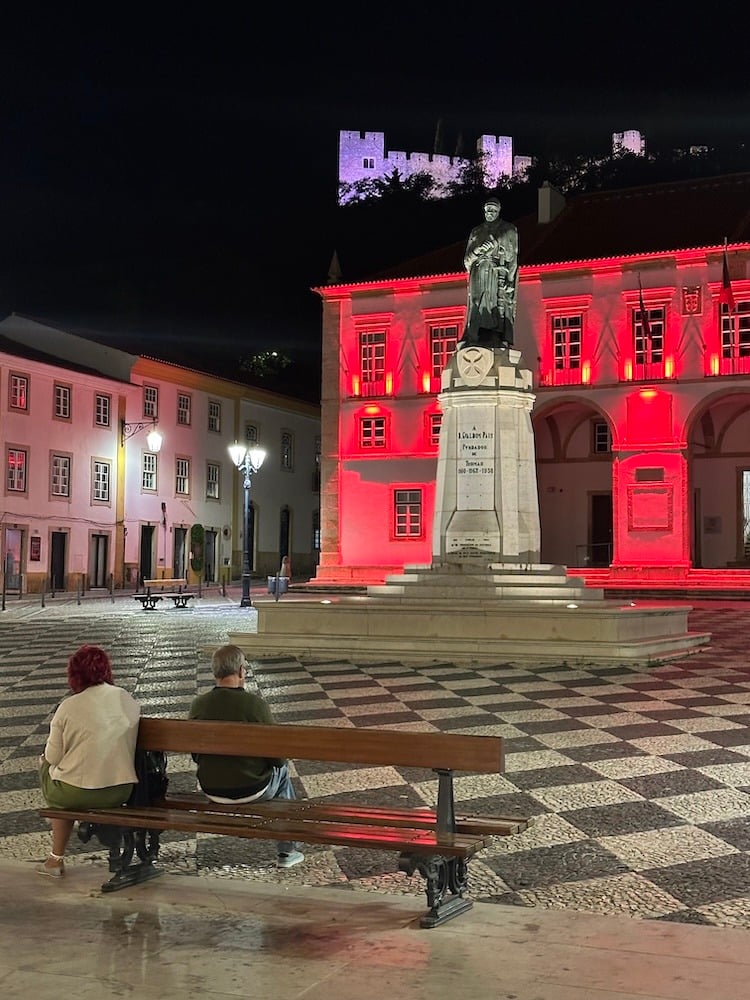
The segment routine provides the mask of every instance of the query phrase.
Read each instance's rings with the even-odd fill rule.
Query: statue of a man
[[[512,346],[516,307],[516,296],[518,277],[518,234],[515,225],[500,218],[501,201],[492,196],[484,202],[485,221],[471,230],[463,261],[468,274],[468,297],[466,323],[460,347],[474,345],[492,347]]]

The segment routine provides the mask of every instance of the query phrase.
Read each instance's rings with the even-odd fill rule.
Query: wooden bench
[[[493,837],[523,832],[529,820],[518,816],[479,816],[456,814],[453,789],[454,771],[495,775],[503,770],[503,740],[498,737],[289,725],[261,725],[142,717],[139,727],[137,750],[187,754],[204,753],[280,757],[296,760],[340,762],[362,765],[428,768],[438,776],[437,808],[397,808],[307,800],[274,800],[241,805],[214,804],[200,793],[164,794],[148,806],[98,810],[62,810],[42,808],[41,816],[72,818],[85,825],[78,835],[86,841],[93,834],[110,847],[110,870],[116,873],[101,889],[107,892],[154,877],[161,830],[347,846],[398,852],[400,870],[410,875],[416,871],[425,879],[428,909],[420,922],[422,927],[434,927],[470,908],[473,902],[465,896],[468,886],[468,864],[473,855],[489,845]],[[130,865],[135,849],[142,863]]]
[[[134,594],[134,599],[140,602],[144,610],[155,610],[159,601],[165,598],[171,598],[176,608],[185,608],[195,595],[184,590],[187,585],[187,580],[183,578],[163,578],[159,579],[144,580],[145,594]],[[172,588],[172,592],[163,592],[166,587]]]

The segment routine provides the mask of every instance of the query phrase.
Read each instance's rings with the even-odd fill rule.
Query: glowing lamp
[[[633,377],[633,364],[632,360],[627,360],[624,364],[624,381],[632,381]]]
[[[719,375],[720,371],[720,366],[719,357],[716,353],[710,356],[710,373],[713,377]]]
[[[645,388],[639,391],[639,396],[644,400],[650,400],[656,397],[657,393],[656,389],[650,388]]]
[[[422,373],[422,390],[425,394],[431,392],[431,373],[427,371]]]
[[[589,361],[584,361],[582,367],[581,378],[582,384],[586,385],[590,384],[591,380],[591,366]]]
[[[393,395],[393,374],[390,372],[385,375],[385,395]]]
[[[665,378],[673,378],[675,370],[674,357],[667,357],[665,360]]]
[[[361,389],[359,376],[352,376],[352,396],[360,396]]]
[[[370,404],[364,408],[364,412],[368,415],[374,415],[380,413],[380,407],[374,404]]]

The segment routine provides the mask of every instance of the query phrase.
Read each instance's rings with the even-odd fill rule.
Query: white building
[[[65,590],[133,586],[141,579],[166,575],[213,582],[240,575],[243,546],[243,479],[231,462],[227,447],[236,440],[258,444],[268,452],[264,465],[252,478],[250,554],[254,574],[275,574],[282,555],[290,555],[295,575],[315,572],[319,531],[319,410],[316,406],[165,362],[132,355],[14,314],[0,322],[0,436],[6,472],[0,516],[0,544],[7,591]],[[162,438],[160,449],[150,447],[148,434],[157,425]]]

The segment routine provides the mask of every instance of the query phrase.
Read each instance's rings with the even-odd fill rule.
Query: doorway
[[[590,530],[589,555],[589,565],[597,567],[607,567],[611,564],[613,555],[612,549],[613,543],[612,492],[596,493],[590,495]]]
[[[90,541],[89,564],[89,587],[96,589],[107,588],[108,549],[109,545],[109,537],[104,534],[92,534]]]
[[[173,532],[174,543],[173,550],[173,575],[175,579],[187,578],[187,535],[188,529],[184,527],[174,527]]]
[[[279,535],[279,562],[286,556],[291,556],[290,547],[291,521],[291,515],[290,508],[285,505],[280,512]]]
[[[14,591],[21,592],[22,579],[21,572],[21,557],[23,541],[23,530],[15,528],[6,528],[5,536],[4,578],[6,591]]]
[[[204,578],[207,583],[216,582],[216,556],[218,533],[212,529],[206,529],[204,536]]]
[[[140,576],[139,583],[142,584],[145,579],[153,579],[154,563],[154,550],[155,530],[153,525],[141,525],[140,546],[139,569]]]
[[[63,591],[65,588],[65,574],[67,539],[67,533],[60,531],[52,531],[50,539],[50,583],[53,591]]]

